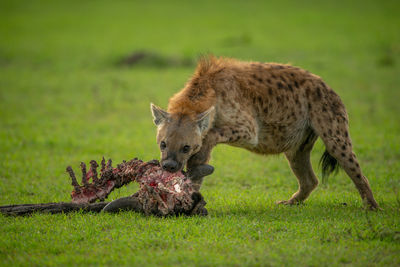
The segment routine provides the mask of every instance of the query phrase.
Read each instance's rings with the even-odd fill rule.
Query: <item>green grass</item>
[[[80,161],[110,157],[116,162],[135,157],[150,160],[159,156],[149,106],[150,102],[166,107],[169,96],[180,89],[193,71],[192,67],[139,66],[132,68],[115,66],[118,59],[137,50],[148,50],[167,56],[194,58],[199,54],[207,52],[247,60],[288,62],[305,68],[321,76],[342,98],[349,112],[351,133],[356,153],[383,210],[378,212],[365,212],[356,188],[342,171],[320,186],[302,206],[275,206],[275,200],[287,199],[297,188],[297,182],[283,156],[265,157],[222,145],[214,150],[211,162],[216,168],[215,174],[207,178],[202,189],[209,212],[209,217],[153,218],[129,212],[114,215],[102,214],[35,215],[21,218],[0,216],[0,265],[163,265],[236,266],[249,265],[272,266],[327,266],[336,265],[381,266],[400,265],[400,42],[400,4],[396,1],[283,1],[271,3],[249,1],[163,2],[82,1],[0,1],[0,204],[68,201],[71,187],[65,171],[66,165],[78,166]],[[312,154],[314,168],[319,177],[318,160],[324,149],[319,140]],[[131,185],[113,193],[110,198],[115,199],[133,193],[138,187]]]

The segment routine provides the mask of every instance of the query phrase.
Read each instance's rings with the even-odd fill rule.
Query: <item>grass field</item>
[[[400,266],[400,258],[400,4],[396,1],[281,1],[268,3],[263,1],[211,1],[201,2],[159,1],[75,1],[0,1],[0,205],[11,204],[69,201],[70,183],[65,172],[66,165],[78,166],[80,161],[110,157],[116,162],[135,157],[150,160],[159,156],[149,105],[150,101],[166,108],[168,97],[181,88],[193,70],[193,66],[167,66],[155,63],[130,67],[120,67],[115,62],[135,51],[147,50],[168,57],[196,58],[199,54],[210,53],[247,60],[289,62],[318,74],[340,95],[348,110],[350,121],[350,129],[356,153],[378,201],[383,210],[378,212],[365,212],[357,191],[349,178],[342,172],[321,185],[302,206],[276,206],[275,201],[289,198],[297,188],[297,182],[283,156],[264,157],[223,145],[214,150],[211,163],[216,169],[214,175],[207,177],[202,190],[209,212],[209,217],[153,218],[129,212],[114,215],[100,214],[35,215],[21,218],[0,216],[0,266],[32,265],[116,265],[281,266]],[[318,161],[324,148],[318,140],[312,155],[314,169],[319,177]],[[137,189],[134,184],[113,193],[111,199],[129,195]]]

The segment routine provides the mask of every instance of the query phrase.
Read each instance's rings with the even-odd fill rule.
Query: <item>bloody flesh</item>
[[[81,162],[82,181],[82,185],[79,185],[71,166],[66,167],[71,178],[74,189],[71,194],[72,202],[77,204],[92,203],[98,200],[102,201],[115,189],[134,181],[138,182],[140,187],[139,191],[132,196],[136,201],[134,210],[138,210],[137,205],[140,206],[139,211],[148,214],[162,215],[163,216],[177,214],[193,214],[195,213],[204,215],[208,212],[204,209],[205,202],[199,192],[195,191],[190,180],[181,172],[171,173],[166,171],[161,168],[159,162],[155,160],[146,162],[136,159],[119,164],[114,168],[110,159],[106,164],[103,157],[99,178],[97,171],[98,163],[92,160],[90,164],[90,170],[86,171],[86,165]]]
[[[98,165],[96,161],[91,160],[89,172],[84,163],[80,164],[82,174],[80,186],[71,167],[67,166],[67,171],[71,178],[74,189],[71,193],[72,201],[68,203],[61,202],[57,203],[27,204],[12,205],[0,206],[0,213],[7,215],[21,216],[30,214],[34,212],[51,213],[66,213],[74,211],[91,212],[116,212],[122,210],[129,210],[142,213],[149,215],[166,216],[183,214],[188,215],[207,215],[207,211],[205,208],[206,203],[200,193],[194,189],[193,183],[186,176],[183,172],[172,173],[163,171],[157,160],[146,162],[136,159],[119,164],[114,168],[110,159],[107,163],[102,159],[100,173],[97,172]],[[114,189],[125,185],[133,181],[139,182],[140,190],[131,196],[118,199],[108,203],[103,201]],[[214,169],[210,166],[205,166],[198,169],[197,175],[209,175]],[[102,202],[95,202],[98,200]]]

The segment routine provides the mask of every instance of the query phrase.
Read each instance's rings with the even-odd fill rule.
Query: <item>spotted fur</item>
[[[193,75],[182,90],[170,99],[167,112],[153,105],[153,115],[159,120],[157,141],[168,143],[161,156],[161,160],[168,160],[172,154],[182,169],[186,164],[188,169],[208,162],[212,148],[216,145],[222,143],[244,148],[250,151],[261,154],[273,154],[284,153],[299,183],[299,190],[288,200],[280,203],[292,204],[304,201],[319,183],[312,169],[310,161],[310,153],[317,138],[320,137],[326,146],[326,153],[323,159],[325,173],[332,171],[336,161],[354,182],[363,200],[372,208],[378,208],[367,179],[363,174],[353,151],[349,133],[347,112],[340,98],[320,77],[300,68],[289,65],[273,63],[243,62],[235,60],[210,56],[201,59]],[[183,154],[178,152],[185,145],[192,147],[189,153]],[[157,117],[157,110],[164,112],[164,118]],[[199,130],[199,122],[206,126]]]

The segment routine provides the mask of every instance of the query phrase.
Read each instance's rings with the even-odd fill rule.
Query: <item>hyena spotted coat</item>
[[[289,200],[278,203],[293,204],[304,201],[318,184],[310,162],[310,153],[317,138],[320,137],[326,146],[326,151],[321,159],[323,168],[323,174],[327,175],[334,171],[337,164],[341,166],[355,184],[365,204],[374,209],[378,208],[368,181],[362,172],[356,156],[353,151],[348,126],[348,117],[344,106],[338,95],[319,77],[305,70],[288,65],[272,63],[243,62],[232,59],[209,57],[200,59],[194,74],[183,89],[170,99],[167,112],[152,104],[152,111],[155,123],[158,127],[157,139],[161,152],[161,164],[167,170],[172,172],[180,170],[186,166],[189,174],[209,161],[211,151],[216,144],[223,143],[244,148],[250,151],[261,154],[271,154],[284,153],[299,183],[299,188]],[[199,188],[206,172],[202,175],[192,175]]]

